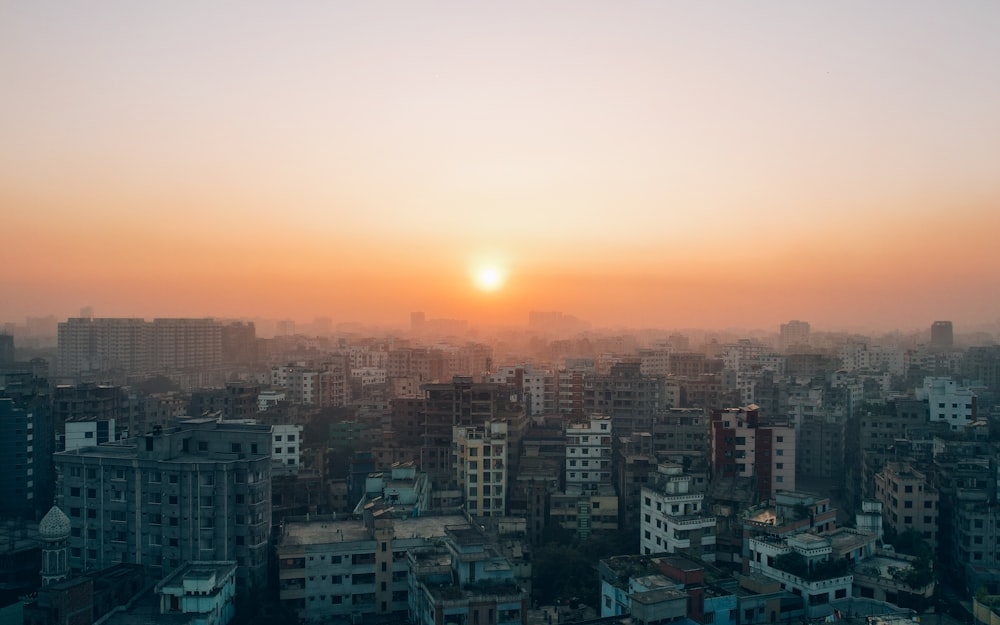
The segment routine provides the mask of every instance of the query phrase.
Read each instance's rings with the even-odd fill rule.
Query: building
[[[447,527],[465,524],[464,516],[405,517],[384,511],[386,507],[376,504],[366,508],[365,520],[338,520],[331,517],[290,518],[283,523],[277,543],[279,598],[283,605],[307,623],[324,623],[336,618],[358,619],[362,621],[384,619],[391,616],[404,618],[407,613],[408,571],[407,552],[444,539]]]
[[[72,450],[87,446],[99,445],[117,440],[116,428],[116,420],[112,419],[90,420],[69,420],[64,424],[65,432],[63,439],[63,450]]]
[[[136,318],[71,318],[59,324],[57,337],[59,373],[70,377],[85,373],[117,371],[127,373],[144,373],[152,371],[173,371],[189,369],[206,369],[219,366],[222,362],[222,325],[211,319],[155,319],[151,322]]]
[[[4,516],[33,518],[36,505],[35,472],[35,442],[34,415],[32,411],[17,405],[13,398],[0,398],[0,501],[4,502]]]
[[[953,325],[951,321],[934,321],[931,326],[930,331],[930,346],[935,349],[948,350],[952,348],[954,343],[953,330]]]
[[[155,585],[155,591],[159,599],[159,614],[164,620],[183,615],[191,625],[227,625],[235,615],[236,577],[236,561],[206,561],[194,560],[186,563]]]
[[[492,420],[481,426],[454,426],[454,448],[457,485],[462,490],[466,509],[473,516],[506,516],[508,491],[508,425],[506,421]]]
[[[906,463],[889,462],[875,477],[875,498],[882,503],[884,523],[896,532],[901,533],[909,529],[916,531],[928,544],[935,551],[938,544],[939,493],[928,481],[925,475]]]
[[[173,427],[99,447],[86,447],[54,454],[58,477],[57,503],[70,517],[69,564],[73,573],[105,568],[121,561],[145,565],[152,575],[161,577],[187,560],[236,560],[238,584],[242,592],[262,587],[266,583],[268,538],[271,524],[271,427],[193,418]]]
[[[361,515],[368,504],[380,500],[393,508],[394,513],[402,517],[416,517],[427,514],[432,508],[431,486],[426,474],[417,472],[415,464],[411,462],[392,466],[389,472],[373,472],[368,475],[365,485],[365,493],[354,509],[355,515]]]
[[[762,424],[756,404],[746,407],[713,411],[711,419],[711,459],[713,479],[736,477],[753,477],[758,501],[773,498],[779,490],[795,490],[796,436],[794,427],[788,423]]]
[[[526,623],[530,595],[516,582],[513,565],[490,544],[479,530],[465,525],[446,527],[446,535],[442,546],[430,545],[409,550],[406,555],[409,570],[408,609],[409,622],[415,625],[445,625],[449,623],[459,623],[499,625],[519,625]]]
[[[916,398],[927,402],[929,422],[947,423],[952,431],[958,431],[976,420],[976,393],[968,388],[960,386],[957,382],[948,378],[936,377],[926,377],[922,386],[916,389]]]
[[[649,484],[642,486],[642,500],[640,534],[640,552],[644,554],[681,552],[708,562],[715,562],[716,526],[717,518],[703,507],[704,493],[696,491],[692,486],[691,476],[685,474],[682,466],[674,464],[661,464]]]
[[[809,346],[810,336],[810,323],[797,320],[793,320],[780,325],[779,346],[782,351],[787,351],[791,348],[796,347],[805,347]]]

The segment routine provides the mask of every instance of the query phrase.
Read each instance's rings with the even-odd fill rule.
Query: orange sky
[[[993,241],[1000,228],[1000,83],[992,79],[1000,53],[1000,4],[973,1],[955,6],[901,2],[808,6],[792,2],[706,7],[669,3],[614,5],[600,2],[508,3],[488,8],[450,1],[403,7],[386,3],[277,5],[273,3],[55,6],[25,3],[0,6],[0,72],[6,86],[0,105],[0,321],[51,313],[64,317],[89,304],[99,316],[250,316],[405,324],[410,311],[494,323],[524,323],[528,310],[562,310],[601,325],[774,327],[790,318],[808,319],[816,327],[924,327],[937,318],[971,326],[1000,319],[1000,264]],[[504,287],[488,294],[474,288],[470,271],[492,263],[508,275]]]

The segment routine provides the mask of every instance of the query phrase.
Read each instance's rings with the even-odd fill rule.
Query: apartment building
[[[938,546],[938,537],[939,493],[928,481],[925,475],[907,463],[888,462],[882,471],[875,475],[875,498],[882,503],[885,523],[894,530],[900,533],[909,529],[917,531],[934,551]]]
[[[236,560],[239,589],[245,591],[264,587],[267,575],[267,550],[271,519],[271,426],[218,423],[214,420],[192,419],[173,427],[99,447],[84,447],[54,455],[57,472],[57,503],[70,519],[69,566],[75,572],[105,568],[120,561],[146,565],[152,575],[161,577],[187,560]]]

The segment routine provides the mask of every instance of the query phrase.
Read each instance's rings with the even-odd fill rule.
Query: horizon
[[[95,6],[22,3],[0,7],[0,70],[9,86],[0,110],[0,204],[6,208],[0,267],[0,319],[23,319],[43,309],[68,318],[85,305],[108,317],[188,317],[361,320],[374,325],[406,324],[410,310],[485,327],[523,324],[529,310],[565,311],[602,328],[773,328],[790,319],[805,319],[818,328],[915,329],[946,318],[959,327],[996,328],[1000,315],[1000,264],[992,250],[1000,230],[1000,83],[988,80],[1000,55],[1000,3],[814,5],[776,0],[757,6],[607,5],[596,2],[479,6],[441,1],[419,6],[363,5],[142,5],[116,1]]]

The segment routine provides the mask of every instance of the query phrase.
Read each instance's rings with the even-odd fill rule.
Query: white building
[[[704,512],[703,505],[704,493],[694,491],[692,477],[684,474],[682,465],[672,464],[660,464],[655,477],[651,477],[650,483],[642,487],[641,492],[640,552],[644,554],[665,552],[674,553],[681,551],[709,562],[715,562],[716,526],[716,516]]]
[[[952,431],[958,431],[975,420],[976,414],[976,395],[971,389],[960,386],[954,381],[948,378],[936,377],[926,377],[921,388],[916,389],[916,399],[928,401],[929,418],[930,422],[940,422],[947,423]]]
[[[272,474],[278,474],[282,473],[289,474],[297,474],[301,461],[301,435],[303,426],[291,424],[272,425],[273,444],[272,449]]]
[[[64,450],[68,451],[84,447],[93,446],[117,440],[115,430],[116,424],[115,419],[106,419],[104,420],[74,420],[65,422]]]
[[[189,561],[156,585],[155,591],[160,599],[160,616],[170,617],[170,622],[185,622],[194,625],[227,625],[232,619],[235,613],[236,575],[236,561]],[[187,620],[176,619],[180,615],[187,616]]]
[[[603,485],[612,486],[611,468],[612,452],[612,417],[600,415],[592,415],[588,423],[570,424],[566,431],[566,459],[565,469],[567,493],[597,493]]]

